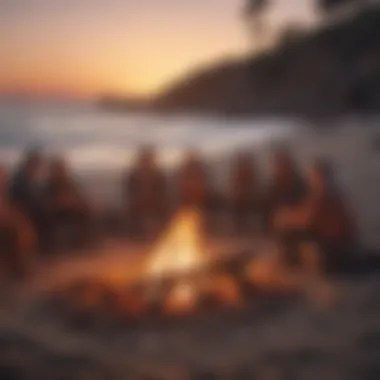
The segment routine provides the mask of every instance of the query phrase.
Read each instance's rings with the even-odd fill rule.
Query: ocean
[[[169,167],[177,164],[184,150],[191,148],[199,149],[206,157],[212,157],[233,150],[237,147],[250,147],[256,143],[261,143],[273,137],[291,131],[295,124],[289,121],[269,120],[238,120],[200,117],[147,115],[136,113],[106,111],[89,104],[66,105],[58,104],[4,104],[0,104],[0,151],[3,160],[14,163],[25,148],[37,146],[49,152],[65,155],[77,170],[117,170],[130,164],[138,147],[144,145],[154,145],[157,149],[163,165]]]
[[[49,155],[59,155],[65,157],[74,171],[87,187],[91,194],[101,201],[116,202],[120,195],[116,194],[122,171],[129,168],[133,163],[134,156],[141,146],[150,145],[156,147],[159,163],[167,170],[173,169],[181,162],[181,158],[187,149],[196,149],[200,151],[206,162],[220,164],[222,159],[230,155],[238,148],[262,147],[274,139],[287,135],[296,127],[295,122],[275,120],[238,120],[189,116],[165,116],[123,112],[108,112],[87,103],[70,104],[54,103],[9,103],[0,103],[0,162],[11,167],[15,165],[24,151],[32,147],[39,147]],[[224,164],[219,166],[227,175]]]
[[[90,196],[101,205],[116,207],[121,203],[120,184],[122,171],[129,168],[139,147],[146,145],[156,146],[159,162],[167,172],[179,165],[186,149],[198,149],[207,163],[213,168],[214,180],[222,192],[231,171],[229,165],[232,155],[239,149],[249,150],[255,156],[264,181],[269,176],[268,159],[273,144],[280,142],[288,145],[293,152],[301,168],[305,169],[314,158],[323,156],[333,162],[339,182],[346,192],[358,217],[365,241],[378,243],[380,206],[375,202],[368,202],[376,199],[380,189],[380,182],[377,178],[380,171],[379,153],[373,143],[374,139],[379,139],[378,117],[365,118],[349,117],[316,123],[299,118],[240,118],[207,117],[183,115],[161,115],[106,111],[90,103],[0,102],[0,162],[12,168],[26,149],[37,146],[50,155],[63,155]]]
[[[255,156],[264,181],[269,176],[268,159],[273,144],[280,142],[290,147],[303,170],[314,159],[321,156],[332,161],[336,169],[337,178],[348,195],[360,222],[366,241],[378,241],[378,218],[380,207],[369,203],[369,199],[376,199],[380,189],[380,183],[377,179],[380,168],[379,153],[372,141],[380,136],[377,117],[366,118],[350,117],[316,123],[299,118],[232,118],[179,115],[161,115],[106,111],[91,103],[25,102],[0,102],[0,161],[11,169],[18,161],[23,152],[30,147],[40,147],[48,155],[61,155],[65,157],[84,188],[93,199],[101,205],[116,207],[121,203],[120,184],[122,172],[131,166],[138,148],[145,145],[156,146],[159,162],[165,170],[170,171],[180,164],[184,152],[188,149],[198,149],[207,163],[213,168],[214,180],[222,192],[228,178],[232,154],[240,149],[250,151]]]

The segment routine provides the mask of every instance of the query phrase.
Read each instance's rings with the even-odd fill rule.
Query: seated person
[[[88,242],[92,221],[91,210],[89,202],[80,190],[77,184],[70,173],[66,164],[63,159],[58,158],[53,160],[50,166],[47,181],[45,192],[45,203],[46,213],[52,229],[50,232],[50,238],[54,240],[56,233],[67,227],[70,229],[74,236],[74,246],[80,246]]]
[[[33,262],[35,258],[36,248],[36,237],[34,229],[27,217],[15,206],[9,202],[6,195],[7,177],[5,170],[0,167],[0,255],[3,266],[4,265],[6,273],[19,278],[27,275],[32,268]]]
[[[179,171],[178,178],[178,189],[177,187],[179,202],[180,206],[194,206],[204,210],[211,209],[214,198],[214,193],[205,166],[196,153],[189,152],[182,166]]]
[[[41,155],[38,151],[32,151],[27,153],[20,166],[16,170],[11,180],[10,187],[10,198],[14,204],[20,205],[18,206],[24,209],[24,211],[33,210],[36,202],[36,198],[39,180],[40,180],[43,167],[43,159]]]
[[[204,213],[206,224],[206,229],[208,229],[209,233],[213,233],[217,231],[219,204],[219,197],[212,185],[209,174],[205,165],[197,154],[193,152],[188,152],[183,164],[180,168],[177,178],[177,192],[179,207],[195,207]]]
[[[275,219],[275,225],[282,239],[286,253],[286,259],[293,263],[297,263],[301,259],[305,259],[318,270],[327,269],[334,269],[341,264],[344,258],[357,244],[357,232],[355,224],[341,193],[332,181],[331,169],[325,162],[317,162],[309,169],[308,178],[308,192],[303,202],[296,206],[286,207],[279,211]],[[301,253],[310,257],[299,257]]]
[[[40,152],[34,150],[27,153],[21,164],[16,170],[11,179],[9,189],[9,199],[33,224],[38,235],[39,246],[43,245],[43,239],[46,233],[46,216],[43,208],[41,180],[44,167],[44,161]]]
[[[263,228],[269,233],[273,228],[273,219],[278,210],[285,206],[297,205],[304,197],[306,193],[306,186],[292,158],[288,152],[284,151],[276,151],[273,156],[271,161],[272,175],[269,186],[266,190],[262,208],[263,218],[264,224]]]
[[[233,225],[237,233],[248,229],[250,219],[257,211],[259,203],[259,193],[258,184],[256,176],[256,172],[254,165],[250,156],[246,154],[241,154],[236,159],[232,168],[232,178],[230,184],[229,193],[230,207]]]
[[[164,174],[160,169],[157,164],[154,150],[150,148],[144,148],[138,153],[137,160],[130,174],[128,173],[123,179],[123,196],[130,219],[134,228],[134,233],[140,234],[146,232],[151,228],[155,230],[164,222],[168,213],[167,182]]]

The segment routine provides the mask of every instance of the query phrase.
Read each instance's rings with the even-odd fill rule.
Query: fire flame
[[[202,219],[200,213],[193,209],[181,210],[172,221],[167,230],[159,241],[148,262],[148,272],[150,276],[157,277],[162,277],[170,275],[179,275],[200,269],[205,265],[206,261],[204,238],[202,228]]]
[[[148,276],[158,280],[171,276],[175,276],[179,278],[179,282],[171,291],[168,297],[167,305],[167,309],[175,311],[181,311],[187,308],[191,308],[195,305],[197,298],[197,291],[195,282],[183,278],[189,273],[195,272],[202,269],[205,265],[207,261],[207,255],[204,240],[203,222],[201,213],[194,209],[185,209],[178,212],[157,244],[148,260],[147,267]]]

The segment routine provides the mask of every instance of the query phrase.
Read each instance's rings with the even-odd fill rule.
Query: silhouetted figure
[[[27,152],[19,167],[15,171],[10,181],[9,194],[9,199],[33,224],[36,230],[38,239],[38,243],[41,248],[46,231],[46,216],[44,210],[42,192],[41,181],[44,168],[44,159],[41,153],[37,150],[33,150],[28,152]]]
[[[243,8],[244,16],[249,18],[252,24],[255,37],[260,36],[264,30],[265,24],[262,19],[265,12],[270,2],[271,1],[265,0],[246,0]]]
[[[297,263],[300,259],[300,255],[307,255],[301,259],[309,260],[311,254],[313,262],[321,268],[332,269],[339,267],[352,250],[358,247],[358,236],[355,221],[340,190],[334,180],[330,166],[326,162],[318,161],[308,170],[308,193],[304,200],[298,205],[284,208],[277,214],[275,223],[283,238],[288,259],[293,263]]]
[[[361,0],[318,0],[317,3],[320,9],[326,12],[333,11],[333,10],[338,8],[343,5],[352,4],[359,4],[364,2]]]
[[[194,206],[204,210],[209,209],[212,207],[214,191],[205,165],[197,154],[193,152],[188,152],[183,164],[179,169],[178,178],[178,197],[180,206]]]
[[[252,158],[247,154],[239,154],[234,163],[233,162],[229,192],[230,208],[233,225],[236,232],[247,232],[250,228],[251,221],[253,216],[258,216],[259,196],[260,191],[256,171]]]
[[[28,274],[32,267],[35,258],[36,250],[36,235],[33,226],[25,215],[17,207],[10,203],[7,197],[7,175],[4,169],[0,167],[0,256],[3,267],[7,273],[17,277],[23,277]]]
[[[66,162],[62,159],[58,158],[53,160],[50,166],[47,181],[45,192],[45,203],[49,222],[51,227],[50,234],[51,244],[55,245],[58,234],[69,233],[64,237],[69,240],[64,242],[76,247],[81,247],[89,242],[93,222],[92,217],[92,212],[89,201],[83,193],[69,171]]]
[[[10,199],[22,210],[32,217],[35,215],[36,211],[40,205],[40,201],[41,199],[39,189],[40,191],[39,183],[40,185],[41,172],[43,164],[43,156],[37,151],[31,151],[26,154],[20,166],[16,170],[11,180],[10,187]]]
[[[144,148],[138,154],[136,162],[130,173],[126,174],[123,179],[123,196],[130,222],[131,232],[136,236],[150,235],[151,230],[156,232],[165,220],[168,213],[169,213],[168,206],[167,182],[164,174],[157,164],[154,150],[150,148]]]
[[[205,217],[207,228],[210,232],[214,230],[219,202],[219,197],[214,188],[207,167],[197,153],[193,152],[188,152],[181,167],[179,169],[177,180],[177,192],[179,207],[195,207],[202,211]]]
[[[265,193],[265,198],[263,204],[264,230],[271,231],[273,226],[273,218],[277,211],[285,206],[293,206],[299,204],[305,196],[306,192],[306,186],[304,181],[299,173],[297,168],[292,158],[288,152],[284,151],[276,151],[272,157],[271,168],[272,166],[272,175],[269,186]]]

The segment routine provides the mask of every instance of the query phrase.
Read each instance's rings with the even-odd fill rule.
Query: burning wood
[[[159,281],[168,276],[179,278],[170,291],[165,304],[165,308],[170,312],[179,313],[193,309],[196,305],[200,290],[197,282],[190,278],[190,274],[204,271],[208,258],[204,236],[203,221],[200,213],[195,209],[186,209],[180,211],[170,224],[167,230],[159,241],[147,263],[147,276]],[[156,289],[157,282],[153,285]]]
[[[227,258],[212,260],[205,243],[202,215],[196,209],[186,209],[179,212],[145,261],[141,281],[132,285],[112,284],[91,280],[67,292],[64,302],[69,308],[81,304],[84,309],[97,307],[120,319],[127,321],[141,321],[154,317],[183,316],[223,308],[237,308],[249,305],[250,297],[256,297],[257,291],[286,291],[296,287],[297,277],[287,276],[274,259],[254,259],[251,252],[237,252]]]
[[[167,230],[157,244],[147,262],[147,276],[157,277],[159,278],[171,274],[179,276],[195,270],[202,269],[208,260],[205,241],[202,216],[196,209],[186,209],[180,211],[176,217],[172,221]]]

